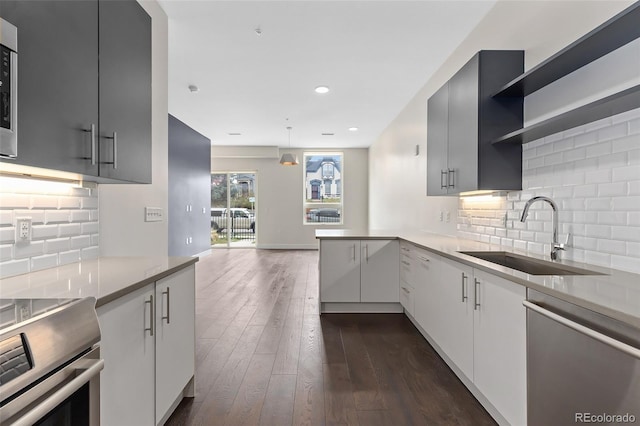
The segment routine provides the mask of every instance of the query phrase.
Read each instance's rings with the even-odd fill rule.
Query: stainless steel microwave
[[[18,75],[17,66],[17,28],[0,17],[0,157],[7,158],[17,158],[17,92],[18,86],[17,79]]]

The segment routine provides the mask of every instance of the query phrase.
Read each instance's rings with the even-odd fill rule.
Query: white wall
[[[426,107],[428,98],[480,49],[525,49],[525,69],[530,68],[574,41],[628,6],[633,1],[499,1],[459,47],[454,52],[373,144],[369,151],[369,171],[370,187],[369,222],[372,229],[396,228],[398,224],[404,230],[416,229],[452,235],[456,235],[457,197],[426,197]],[[544,108],[561,108],[553,99],[557,91],[550,90],[547,95],[526,101],[525,112],[532,116],[539,116]],[[439,211],[451,212],[449,223],[439,221]],[[415,145],[420,145],[420,156],[415,156]],[[571,82],[571,87],[578,87],[580,82]],[[633,57],[628,59],[632,65]]]
[[[258,248],[278,249],[283,248],[317,249],[315,230],[324,225],[303,225],[303,207],[304,181],[302,164],[295,166],[281,166],[278,158],[215,158],[211,160],[212,172],[230,172],[234,171],[257,172],[257,185],[256,190],[257,206],[256,238]],[[367,229],[368,183],[368,149],[344,149],[330,151],[334,152],[339,151],[344,153],[343,181],[344,204],[342,214],[344,221],[343,225],[332,224],[324,226],[332,228]],[[302,160],[304,151],[300,149],[285,150],[295,154]],[[310,149],[305,151],[322,152],[323,150]]]
[[[168,39],[168,21],[167,16],[155,0],[141,0],[140,3],[152,19],[152,184],[148,185],[99,185],[100,209],[100,252],[104,256],[151,255],[168,255],[168,230],[167,221],[144,223],[144,206],[162,207],[166,215],[168,203]]]

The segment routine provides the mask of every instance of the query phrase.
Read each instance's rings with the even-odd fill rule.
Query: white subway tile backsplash
[[[41,224],[45,222],[45,210],[32,210],[18,209],[14,211],[14,221],[19,218],[30,218],[33,224]]]
[[[510,191],[502,197],[504,203],[493,202],[493,206],[460,204],[459,222],[466,225],[458,234],[477,241],[489,240],[495,243],[499,237],[501,245],[546,255],[550,249],[551,233],[551,211],[545,203],[533,204],[526,224],[519,223],[519,217],[526,201],[534,196],[543,195],[550,196],[559,206],[559,229],[561,242],[571,233],[570,245],[562,255],[563,258],[640,273],[640,109],[636,109],[523,145],[523,191]],[[506,212],[507,228],[503,228],[500,220]],[[491,212],[493,219],[487,220],[486,212]]]
[[[80,210],[76,211],[71,211],[70,214],[70,221],[73,222],[87,222],[91,220],[91,216],[90,211],[86,210]]]
[[[32,228],[32,239],[41,239],[54,238],[58,236],[58,225],[33,225]]]
[[[70,211],[66,210],[57,210],[53,211],[46,211],[45,215],[46,223],[68,223],[70,220]]]
[[[9,243],[13,244],[15,241],[15,227],[3,227],[1,228],[0,229],[0,243]]]
[[[79,223],[75,223],[71,224],[62,224],[58,226],[59,228],[59,235],[60,237],[67,236],[76,236],[81,234],[82,232],[81,224]]]
[[[44,253],[44,241],[32,241],[29,243],[16,243],[14,247],[14,258],[17,259],[26,258],[40,255]]]
[[[17,260],[12,260],[0,263],[0,278],[4,278],[17,275],[23,274],[29,272],[30,263],[30,259],[21,259]]]
[[[78,261],[82,258],[90,258],[99,255],[99,203],[97,185],[89,184],[81,188],[70,187],[63,191],[47,192],[47,187],[34,182],[33,186],[23,190],[16,190],[10,185],[3,185],[4,178],[0,177],[0,277],[6,277],[61,265]],[[28,243],[15,243],[15,220],[22,217],[32,218],[32,241]]]
[[[70,238],[58,238],[56,239],[45,240],[45,253],[57,253],[67,251],[70,249]]]
[[[84,236],[71,237],[70,241],[71,247],[71,249],[80,249],[89,247],[91,244],[91,239],[90,235],[82,235]]]
[[[0,226],[10,226],[14,225],[13,214],[13,210],[0,210]]]
[[[14,244],[6,244],[4,245],[0,245],[0,262],[12,259],[13,245]]]
[[[5,209],[26,209],[30,208],[30,195],[9,193],[0,193],[0,208]]]
[[[77,262],[81,260],[80,251],[81,250],[70,250],[72,251],[68,251],[59,253],[59,266]]]
[[[44,269],[55,267],[58,265],[58,254],[49,254],[47,255],[39,256],[31,258],[31,266],[30,271],[32,272]]]
[[[31,209],[58,209],[58,197],[51,195],[38,195],[40,194],[31,196]]]

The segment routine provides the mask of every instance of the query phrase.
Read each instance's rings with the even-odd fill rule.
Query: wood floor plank
[[[385,400],[381,392],[376,373],[372,365],[366,345],[365,345],[357,323],[353,323],[341,327],[342,340],[354,396],[355,406],[357,410],[376,410],[387,409]]]
[[[248,367],[246,373],[229,414],[223,424],[231,426],[254,425],[259,424],[261,413],[269,382],[271,376],[271,372],[275,358],[275,354],[254,354]]]
[[[346,364],[346,360],[340,330],[340,322],[337,314],[325,314],[321,316],[321,328],[325,362],[331,364]]]
[[[271,375],[260,418],[260,425],[269,426],[282,426],[293,425],[293,410],[295,393],[296,379],[296,375]]]
[[[210,390],[207,394],[200,409],[197,414],[196,418],[212,424],[223,424],[227,415],[230,411],[232,406],[250,363],[258,338],[262,331],[262,326],[247,326],[245,330],[242,334],[236,346],[225,363],[218,377]]]
[[[323,364],[324,391],[325,393],[325,420],[327,425],[358,425],[357,413],[353,396],[353,391],[349,375],[347,364]]]
[[[325,424],[325,408],[324,379],[322,367],[322,360],[318,357],[311,357],[304,359],[301,356],[301,362],[298,369],[297,376],[294,405],[293,422],[294,426],[319,426]]]
[[[273,370],[273,374],[297,374],[300,347],[304,302],[302,298],[291,299],[285,324],[280,341]]]

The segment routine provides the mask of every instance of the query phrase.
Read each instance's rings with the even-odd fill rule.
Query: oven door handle
[[[637,359],[640,359],[640,349],[634,347],[611,337],[575,322],[528,301],[522,301],[523,305],[527,308],[552,320],[557,322],[578,332],[594,339],[608,346],[623,352]]]
[[[104,359],[85,359],[75,365],[77,371],[83,371],[81,373],[42,402],[31,409],[23,416],[17,419],[12,425],[16,426],[27,425],[32,425],[54,409],[66,399],[87,383],[94,377],[99,374],[104,367]]]

